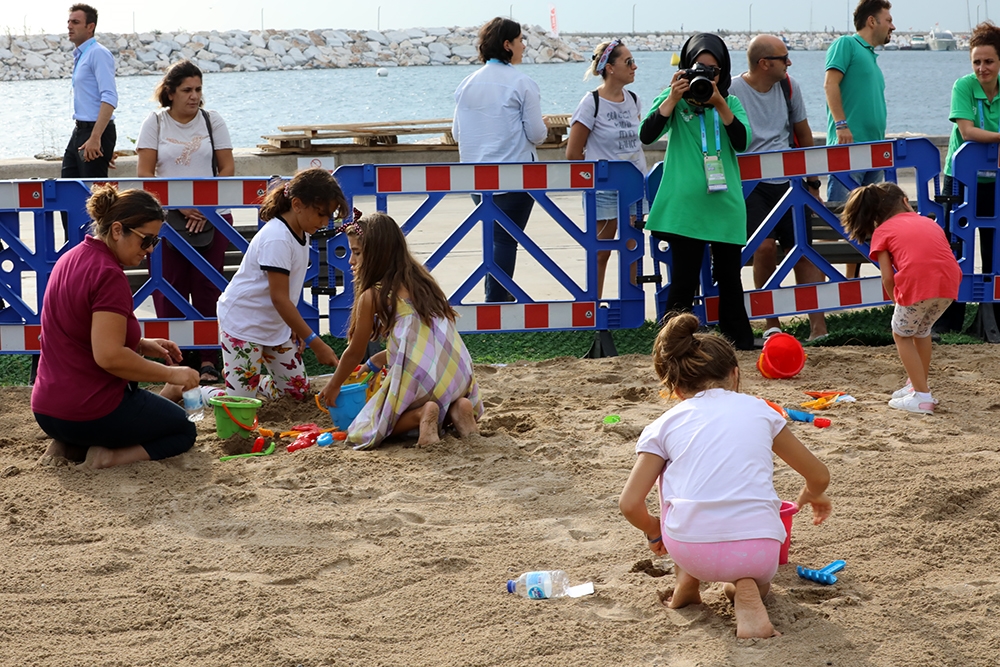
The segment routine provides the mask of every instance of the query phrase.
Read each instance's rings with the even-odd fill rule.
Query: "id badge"
[[[718,156],[704,156],[704,165],[707,183],[707,189],[708,193],[721,192],[727,191],[727,187],[723,164]]]

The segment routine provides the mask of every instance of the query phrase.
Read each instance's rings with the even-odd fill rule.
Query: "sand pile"
[[[782,637],[766,641],[736,641],[733,613],[718,584],[703,587],[704,604],[673,612],[658,601],[673,583],[669,561],[651,561],[643,536],[620,517],[616,501],[634,459],[635,438],[664,409],[646,357],[587,360],[566,359],[477,370],[488,408],[481,435],[459,440],[449,436],[425,451],[404,439],[365,453],[336,446],[223,463],[211,415],[201,422],[195,450],[177,459],[97,472],[34,465],[46,444],[30,413],[28,388],[0,389],[0,606],[0,663],[15,665],[518,665],[805,666],[996,665],[999,643],[1000,584],[995,555],[1000,529],[1000,456],[995,419],[1000,410],[999,365],[994,347],[936,347],[932,384],[942,404],[934,417],[907,416],[885,408],[888,395],[904,376],[892,348],[812,349],[804,372],[791,381],[764,381],[753,368],[754,355],[740,353],[744,391],[794,407],[806,390],[837,389],[850,392],[859,402],[830,410],[831,429],[792,424],[800,438],[831,467],[834,514],[825,526],[813,527],[803,512],[795,521],[790,563],[780,568],[767,607]],[[505,580],[529,569],[567,569],[574,584],[593,580],[597,594],[582,599],[531,602],[504,593]],[[848,561],[837,586],[825,587],[798,579],[795,564],[819,567],[839,557]],[[322,414],[300,405],[267,408],[263,425],[282,428]],[[801,481],[779,460],[774,481],[781,497],[794,499]],[[603,424],[608,414],[621,415],[620,424]]]

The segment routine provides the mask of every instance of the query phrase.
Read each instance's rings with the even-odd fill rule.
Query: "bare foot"
[[[730,602],[734,602],[736,590],[735,584],[726,582],[724,586],[724,593]],[[758,585],[758,592],[759,590],[761,600],[764,600],[770,591],[770,581],[766,584],[762,585]]]
[[[736,634],[738,638],[768,638],[781,635],[774,628],[770,621],[762,600],[760,591],[755,581],[749,577],[736,582],[734,603],[737,626]]]
[[[436,402],[430,401],[420,408],[420,412],[419,435],[417,443],[417,447],[424,447],[435,443],[439,441],[439,417],[440,409]]]
[[[478,433],[478,424],[475,418],[475,413],[470,400],[463,397],[452,403],[448,411],[447,415],[453,424],[459,437],[465,437],[474,433]]]
[[[700,594],[700,581],[687,573],[681,568],[675,564],[675,571],[677,578],[677,583],[673,591],[670,591],[663,602],[668,608],[675,609],[682,608],[692,604],[699,604],[702,602]]]
[[[79,469],[88,470],[93,470],[107,468],[113,466],[114,455],[114,451],[105,447],[93,446],[88,449],[85,461],[78,466]]]
[[[183,390],[181,385],[171,384],[168,383],[162,388],[159,395],[175,403],[179,402],[182,398]]]
[[[69,464],[67,462],[79,462],[84,460],[85,456],[85,449],[80,447],[70,446],[57,440],[53,440],[38,461],[38,465],[56,467]]]

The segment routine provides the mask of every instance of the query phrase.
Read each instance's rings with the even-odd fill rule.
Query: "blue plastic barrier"
[[[344,165],[334,173],[350,202],[357,196],[375,196],[377,209],[386,212],[389,198],[402,195],[422,195],[423,201],[406,220],[397,220],[405,234],[410,234],[448,194],[481,194],[481,202],[427,258],[424,265],[431,271],[480,225],[483,251],[482,260],[448,297],[460,315],[459,331],[470,332],[636,328],[645,321],[643,290],[630,282],[629,267],[642,259],[642,232],[628,224],[619,226],[618,238],[598,241],[595,213],[595,193],[600,190],[618,191],[619,220],[629,220],[628,207],[643,197],[642,175],[631,163],[600,161],[497,164],[376,165]],[[586,253],[586,285],[579,285],[532,237],[532,223],[523,232],[493,203],[493,195],[513,191],[528,192],[553,221]],[[533,300],[524,287],[525,273],[515,271],[515,278],[508,277],[493,263],[493,219],[519,243],[519,253],[527,253],[570,294],[571,300],[542,302]],[[336,336],[346,330],[353,301],[353,289],[347,240],[342,234],[328,240],[327,253],[329,267],[328,284],[335,285],[339,274],[342,278],[344,289],[329,299],[330,329]],[[597,299],[597,251],[619,252],[618,273],[619,299]],[[468,293],[490,273],[517,299],[515,303],[469,304]],[[585,226],[582,230],[548,195],[554,192],[581,192],[587,201]]]
[[[995,203],[997,199],[998,145],[969,142],[961,146],[953,157],[953,179],[964,186],[965,201],[954,206],[951,215],[951,230],[953,239],[959,243],[958,254],[963,276],[958,301],[979,303],[1000,301],[1000,283],[998,279],[997,262],[1000,258],[998,247],[1000,243],[997,232],[1000,222],[995,205],[991,215],[977,216],[980,200],[980,187],[991,188]],[[993,265],[991,273],[977,272],[975,247],[978,235],[981,244],[984,240],[981,230],[991,230],[993,235],[992,248]],[[981,175],[989,178],[992,174],[992,183],[976,186]]]
[[[940,172],[940,154],[936,146],[925,137],[838,146],[826,146],[739,155],[744,197],[762,180],[790,180],[791,188],[748,241],[741,256],[744,264],[750,261],[755,251],[788,210],[792,211],[795,242],[762,289],[745,291],[745,302],[748,314],[753,319],[880,305],[888,302],[878,278],[848,279],[807,242],[810,211],[817,215],[864,256],[868,258],[868,245],[850,242],[837,217],[824,206],[802,184],[803,177],[829,175],[834,177],[856,171],[885,169],[886,180],[895,181],[898,169],[916,170],[918,212],[942,219],[943,207],[932,199]],[[717,322],[718,290],[711,277],[711,265],[707,250],[702,272],[702,298],[694,310],[705,323]],[[798,261],[805,256],[827,276],[831,282],[785,288],[779,287]],[[650,253],[657,268],[670,266],[670,250],[651,236]],[[662,177],[662,163],[658,163],[647,178],[648,197],[652,202]],[[669,281],[663,281],[656,290],[657,318],[664,316]]]

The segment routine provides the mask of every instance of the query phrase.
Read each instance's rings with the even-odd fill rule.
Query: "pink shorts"
[[[674,562],[687,573],[701,581],[734,583],[740,579],[751,578],[758,584],[765,584],[771,582],[777,571],[781,542],[768,538],[710,543],[693,543],[676,541],[663,534],[663,543]]]

